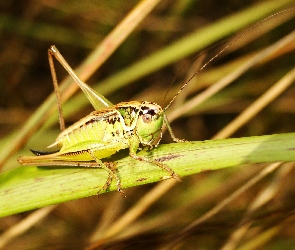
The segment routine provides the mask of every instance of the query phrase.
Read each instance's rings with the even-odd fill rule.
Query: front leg
[[[176,137],[175,136],[170,125],[166,115],[164,115],[164,121],[169,132],[171,137],[174,142],[188,142],[188,141],[184,139],[180,139]]]

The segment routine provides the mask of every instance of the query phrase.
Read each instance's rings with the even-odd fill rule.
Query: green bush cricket
[[[117,188],[120,193],[125,196],[121,188],[121,183],[117,174],[114,162],[103,162],[100,160],[110,156],[123,149],[129,148],[129,155],[136,160],[143,161],[156,165],[169,173],[173,179],[180,180],[179,175],[166,165],[160,162],[136,155],[141,146],[151,149],[159,144],[162,136],[162,131],[165,124],[174,142],[180,142],[185,141],[175,137],[165,114],[167,109],[195,75],[205,68],[208,64],[222,53],[233,43],[247,32],[262,22],[284,11],[281,11],[266,18],[251,27],[229,43],[218,53],[207,62],[195,73],[183,85],[164,109],[159,105],[155,103],[144,101],[138,101],[124,102],[114,105],[105,98],[97,93],[85,83],[81,81],[59,52],[55,46],[51,46],[48,51],[49,62],[55,91],[57,99],[60,127],[62,131],[57,138],[55,142],[48,147],[58,146],[61,149],[53,153],[31,150],[36,156],[20,156],[17,161],[23,165],[50,166],[96,167],[105,169],[109,174],[105,184],[102,188],[106,190],[114,178],[117,183]],[[61,101],[57,79],[53,61],[54,57],[57,59],[80,87],[91,103],[95,110],[88,115],[66,129],[61,107]],[[100,109],[102,103],[104,108]]]
[[[180,181],[180,177],[169,167],[157,161],[138,156],[136,153],[140,146],[152,148],[157,146],[161,140],[163,124],[165,123],[174,142],[180,142],[185,141],[176,138],[173,133],[166,117],[165,112],[175,98],[171,101],[165,109],[155,103],[145,101],[141,101],[122,102],[116,105],[112,105],[107,99],[95,93],[95,91],[86,84],[81,81],[59,52],[55,46],[51,46],[48,51],[48,55],[51,72],[58,105],[60,127],[62,131],[54,143],[47,148],[57,146],[61,148],[58,152],[50,153],[34,150],[30,150],[37,156],[22,156],[18,158],[18,162],[23,165],[52,166],[98,167],[106,170],[110,174],[103,189],[106,189],[110,184],[112,179],[117,180],[117,189],[124,197],[124,193],[121,188],[121,183],[116,171],[113,163],[105,163],[100,160],[115,154],[118,150],[129,148],[129,155],[134,159],[147,162],[156,165],[170,173],[171,177]],[[64,120],[62,113],[60,95],[53,61],[54,57],[57,59],[81,88],[93,106],[96,110],[72,125],[65,129]],[[102,103],[106,107],[102,109],[97,109]]]

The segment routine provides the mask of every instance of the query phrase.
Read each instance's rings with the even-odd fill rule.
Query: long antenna
[[[181,92],[189,83],[196,75],[200,72],[210,63],[214,60],[221,54],[225,51],[234,43],[243,36],[251,30],[262,23],[273,17],[288,11],[295,8],[289,8],[273,14],[265,18],[257,23],[253,25],[249,28],[243,32],[237,37],[226,45],[221,51],[214,56],[208,61],[197,71],[188,79],[174,96],[172,99],[164,109],[164,112],[167,112],[166,111],[176,98]]]

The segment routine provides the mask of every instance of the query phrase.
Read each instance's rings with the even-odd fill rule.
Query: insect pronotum
[[[90,167],[96,167],[105,169],[109,174],[105,184],[102,188],[106,190],[114,178],[117,183],[117,190],[125,197],[124,193],[121,188],[121,183],[116,171],[115,164],[111,162],[103,162],[100,160],[115,154],[118,150],[129,148],[129,155],[136,160],[143,161],[156,165],[169,173],[175,180],[180,180],[179,175],[166,165],[155,160],[153,160],[137,155],[140,146],[147,147],[151,149],[159,144],[162,136],[162,131],[164,122],[174,142],[181,142],[185,141],[175,137],[167,119],[165,112],[179,94],[196,74],[205,68],[208,64],[222,53],[234,42],[255,26],[281,12],[279,12],[264,19],[251,27],[231,42],[226,45],[223,49],[200,68],[180,89],[164,109],[159,105],[155,103],[144,101],[140,101],[122,102],[113,106],[107,99],[97,94],[90,86],[80,80],[73,70],[65,60],[55,46],[51,46],[48,50],[48,55],[51,72],[58,105],[59,119],[60,127],[62,131],[57,138],[55,142],[47,147],[50,148],[56,146],[60,147],[59,151],[53,153],[31,150],[36,156],[20,156],[17,161],[23,165],[50,166],[67,166]],[[88,115],[69,127],[65,129],[64,119],[62,114],[60,94],[54,64],[54,56],[67,71],[79,86],[88,98],[95,110]],[[100,109],[102,103],[105,107]]]

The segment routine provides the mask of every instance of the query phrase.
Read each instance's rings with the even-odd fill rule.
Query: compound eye
[[[149,114],[144,114],[142,117],[143,122],[147,124],[149,124],[152,120],[152,116]]]

